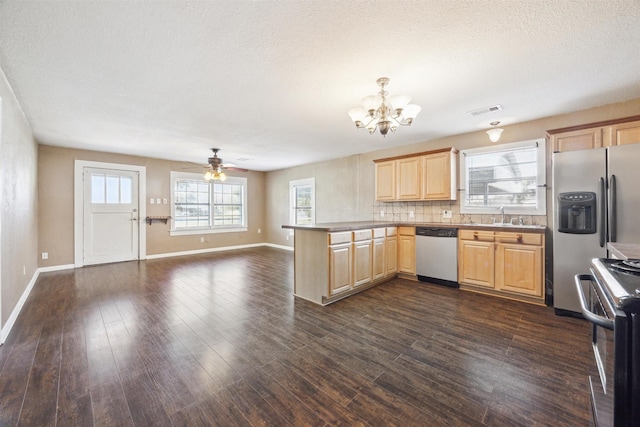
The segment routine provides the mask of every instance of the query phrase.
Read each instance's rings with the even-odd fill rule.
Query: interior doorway
[[[75,267],[89,265],[142,259],[146,259],[145,206],[145,188],[146,176],[144,167],[84,161],[76,161],[75,174]]]

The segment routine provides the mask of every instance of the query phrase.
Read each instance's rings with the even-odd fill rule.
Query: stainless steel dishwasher
[[[457,238],[458,230],[455,228],[446,228],[416,227],[416,273],[420,281],[428,282],[453,287],[459,287],[458,282],[457,251]]]

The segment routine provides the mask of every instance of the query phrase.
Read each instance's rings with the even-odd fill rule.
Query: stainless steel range
[[[574,276],[583,315],[593,324],[592,343],[595,358],[590,378],[591,400],[595,423],[597,427],[610,426],[619,427],[640,426],[640,260],[593,259],[591,263],[591,274]]]

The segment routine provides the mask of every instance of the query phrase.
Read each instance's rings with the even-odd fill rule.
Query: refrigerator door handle
[[[600,211],[600,219],[599,230],[600,228],[599,239],[600,247],[605,247],[606,241],[606,205],[605,201],[606,197],[605,186],[605,181],[602,176],[599,181],[599,185]]]
[[[610,199],[611,203],[610,212],[610,229],[609,233],[611,242],[617,242],[617,204],[616,183],[616,179],[615,175],[611,175],[610,180]]]

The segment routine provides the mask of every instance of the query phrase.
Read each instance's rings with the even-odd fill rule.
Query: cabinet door
[[[386,274],[385,257],[386,259],[386,247],[384,238],[383,238],[373,240],[373,280],[375,280],[384,277]]]
[[[384,201],[393,200],[397,197],[395,192],[396,184],[395,161],[391,160],[377,163],[375,163],[375,183],[376,201]]]
[[[414,276],[416,271],[415,268],[416,263],[415,258],[415,235],[400,235],[398,238],[398,271],[403,273],[414,274]]]
[[[385,241],[386,257],[385,261],[386,275],[396,274],[398,270],[398,251],[397,236],[388,236]]]
[[[372,280],[372,240],[353,242],[353,248],[354,252],[353,257],[354,286],[370,283]]]
[[[496,289],[520,294],[529,296],[542,297],[542,285],[543,255],[542,247],[536,246],[530,246],[519,244],[498,244],[496,254],[496,265],[495,275]]]
[[[459,241],[458,254],[459,282],[462,283],[490,288],[494,288],[494,243],[490,242],[461,240]]]
[[[329,246],[329,294],[332,295],[351,289],[351,264],[352,243]]]
[[[396,161],[397,199],[402,200],[415,200],[421,198],[421,166],[421,157],[411,157],[409,158],[400,159]]]
[[[611,126],[612,132],[612,145],[623,145],[636,143],[640,143],[640,121],[633,121],[635,122],[622,123],[615,125]]]
[[[559,152],[572,151],[597,148],[610,145],[610,141],[603,141],[603,128],[597,127],[599,128],[593,128],[556,134],[551,137],[553,145],[553,152]],[[608,132],[605,136],[608,138]]]
[[[427,200],[456,200],[455,177],[452,181],[456,171],[452,171],[453,159],[454,154],[450,152],[445,152],[422,156],[422,194],[421,198]]]

